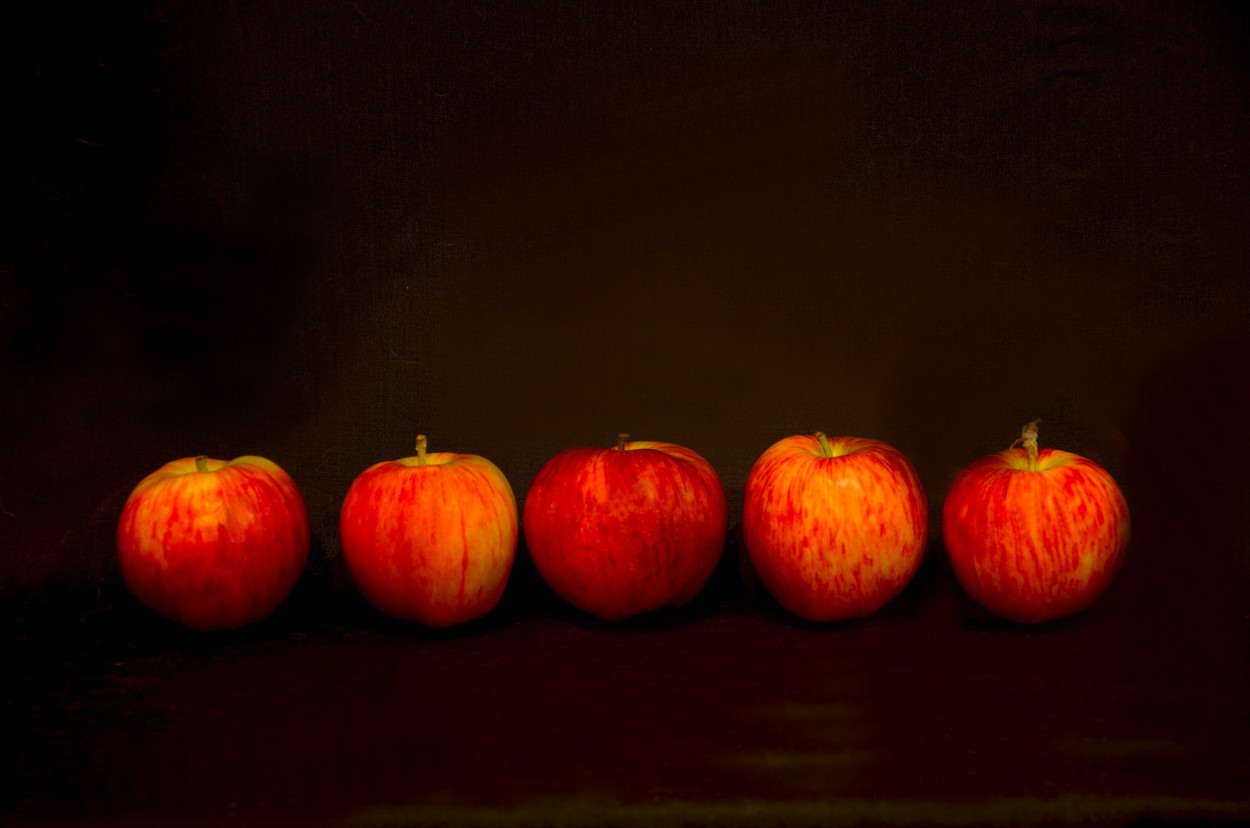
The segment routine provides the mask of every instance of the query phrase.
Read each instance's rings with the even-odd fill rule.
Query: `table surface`
[[[489,618],[446,632],[382,618],[357,597],[338,558],[311,569],[275,616],[244,631],[206,635],[179,628],[140,608],[119,583],[7,597],[4,612],[8,659],[3,778],[15,783],[2,804],[11,818],[43,823],[163,824],[177,820],[377,826],[417,824],[844,824],[1225,821],[1250,819],[1250,678],[1246,601],[1235,589],[1213,590],[1208,576],[1172,573],[1139,537],[1140,552],[1094,609],[1070,619],[1028,628],[994,620],[961,594],[937,544],[905,594],[870,619],[813,625],[787,616],[758,585],[732,541],[708,589],[689,606],[616,623],[601,622],[565,606],[545,589],[522,553],[502,604]]]

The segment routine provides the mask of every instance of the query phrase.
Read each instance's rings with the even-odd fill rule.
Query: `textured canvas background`
[[[129,4],[45,4],[12,30],[0,304],[3,398],[0,402],[0,584],[19,591],[109,576],[113,525],[125,495],[143,475],[176,456],[264,454],[290,470],[307,497],[322,556],[335,554],[337,508],[352,477],[370,463],[410,454],[415,433],[429,434],[432,449],[483,453],[504,469],[521,499],[540,464],[565,446],[611,443],[616,432],[683,443],[703,453],[722,474],[736,519],[743,481],[756,455],[779,437],[814,429],[887,439],[914,459],[935,507],[958,466],[1010,443],[1025,420],[1042,417],[1042,440],[1107,464],[1128,490],[1140,532],[1159,520],[1193,524],[1194,549],[1174,551],[1208,575],[1246,574],[1247,462],[1244,428],[1250,348],[1246,19],[1234,4],[1006,3],[404,3],[387,0],[195,3],[158,1]]]

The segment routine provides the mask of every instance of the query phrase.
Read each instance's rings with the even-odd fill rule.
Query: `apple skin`
[[[563,600],[588,613],[612,621],[689,602],[701,591],[713,573],[725,545],[728,528],[727,500],[719,477],[709,463],[690,448],[659,441],[627,441],[623,434],[615,448],[579,447],[559,452],[540,469],[527,493],[523,517],[526,545],[540,575]]]
[[[340,512],[340,538],[344,560],[357,587],[372,607],[393,618],[416,621],[435,629],[455,626],[486,615],[497,606],[505,590],[515,558],[518,534],[517,504],[511,486],[499,468],[482,456],[449,452],[424,453],[424,441],[419,441],[417,456],[374,464],[361,473],[350,486]]]
[[[310,532],[305,504],[290,475],[270,460],[255,456],[243,456],[227,461],[194,456],[169,462],[143,479],[132,492],[122,510],[117,530],[117,548],[120,571],[128,588],[139,601],[157,613],[195,629],[206,631],[238,628],[266,617],[282,603],[301,575],[309,556]]]
[[[946,496],[943,509],[943,538],[952,568],[963,589],[990,612],[1010,620],[1033,624],[1074,614],[1091,606],[1110,584],[1123,564],[1130,536],[1130,517],[1124,496],[1110,474],[1095,463],[1077,455],[1048,448],[1038,449],[1036,470],[1030,472],[1025,448],[1002,451],[971,463],[956,476]]]
[[[742,530],[747,554],[764,585],[786,610],[803,619],[821,622],[865,617],[877,611],[904,590],[924,559],[928,528],[928,503],[918,475],[903,453],[882,441],[853,437],[826,438],[819,433],[786,437],[769,447],[753,465],[745,485]],[[829,451],[822,449],[822,437],[828,441]]]

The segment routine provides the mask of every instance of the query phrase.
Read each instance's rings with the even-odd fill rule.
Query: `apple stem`
[[[417,435],[416,440],[417,463],[420,467],[426,465],[427,440],[426,436],[422,434],[423,435]]]
[[[208,459],[206,455],[199,455],[195,459],[196,468],[197,472],[204,472],[208,471]]]
[[[1028,471],[1036,471],[1038,455],[1038,425],[1041,419],[1037,419],[1030,422],[1023,427],[1020,437],[1015,440],[1009,448],[1014,448],[1019,445],[1025,449],[1027,455]]]
[[[622,451],[626,450],[626,446],[629,436],[627,433],[619,433],[617,437],[617,444],[614,449]]]
[[[829,458],[833,457],[833,451],[828,438],[824,432],[817,431],[815,435],[819,443],[823,457]]]

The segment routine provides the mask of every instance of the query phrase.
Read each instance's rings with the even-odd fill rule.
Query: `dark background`
[[[886,439],[913,458],[935,503],[957,467],[1013,441],[1024,421],[1041,416],[1043,443],[1093,456],[1132,485],[1127,464],[1169,462],[1202,444],[1239,452],[1250,298],[1247,270],[1247,70],[1243,17],[1232,5],[1075,3],[873,4],[424,4],[331,2],[54,5],[18,36],[5,202],[3,517],[78,530],[87,517],[108,524],[137,479],[175,456],[264,454],[289,470],[306,493],[318,535],[333,548],[337,507],[350,480],[369,463],[410,454],[415,433],[429,433],[433,449],[479,453],[497,462],[522,498],[538,466],[563,447],[611,443],[618,432],[688,444],[713,462],[736,506],[751,462],[777,438],[814,429]],[[74,531],[52,554],[4,555],[4,582],[37,586],[56,576],[97,577],[112,564]],[[1220,366],[1185,385],[1209,359]]]
[[[45,3],[24,11],[8,31],[0,309],[0,594],[14,609],[20,642],[88,641],[101,666],[147,623],[118,588],[111,537],[123,501],[139,478],[177,456],[263,454],[290,471],[307,498],[316,544],[307,579],[332,584],[301,603],[298,633],[352,599],[337,557],[337,509],[352,478],[370,463],[410,454],[418,431],[437,449],[484,454],[504,470],[521,500],[540,464],[570,445],[611,444],[617,432],[690,445],[719,470],[737,522],[744,479],[754,459],[779,437],[816,430],[885,439],[908,455],[922,474],[936,519],[948,480],[961,465],[1010,444],[1026,421],[1040,416],[1042,443],[1095,458],[1122,482],[1136,521],[1130,564],[1110,596],[1115,622],[1148,661],[1164,630],[1180,654],[1203,642],[1217,666],[1197,680],[1173,671],[1174,692],[1225,699],[1200,732],[1244,733],[1250,538],[1250,233],[1250,72],[1246,14],[1234,3],[405,3],[394,0],[312,0],[308,2]],[[75,649],[51,647],[11,715],[74,702]],[[720,583],[727,614],[762,612],[775,629],[820,636],[772,612],[730,546]],[[507,618],[527,618],[528,598],[580,634],[613,635],[544,601],[523,555]],[[937,540],[918,600],[932,619],[958,616]],[[1214,765],[1237,769],[1216,799],[1250,779],[1245,753],[1223,743]],[[85,632],[80,614],[120,603],[130,621]],[[210,646],[161,629],[151,654]],[[958,631],[930,646],[976,659]],[[554,633],[517,624],[542,648]]]

